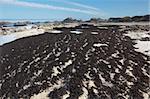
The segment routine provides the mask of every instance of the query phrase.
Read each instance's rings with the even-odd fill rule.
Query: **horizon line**
[[[78,19],[85,20],[85,19],[81,18],[77,18],[69,17],[70,16],[63,18],[0,18],[0,20],[60,20],[68,18]],[[107,18],[97,17],[92,17],[86,19],[97,18],[106,19],[112,18],[116,18],[120,17],[120,18],[129,16],[129,17],[140,16],[150,15],[150,14],[143,14],[145,15],[141,14],[143,15],[133,15],[131,16],[132,15],[118,16],[111,16]]]

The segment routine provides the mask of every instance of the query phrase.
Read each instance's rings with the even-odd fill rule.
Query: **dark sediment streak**
[[[24,38],[15,41],[1,46],[0,66],[0,70],[1,74],[0,81],[1,87],[0,92],[0,96],[5,99],[9,97],[12,99],[25,98],[29,98],[35,94],[37,94],[41,92],[52,85],[57,84],[57,81],[63,80],[64,85],[61,87],[50,92],[49,93],[48,97],[51,97],[53,99],[59,99],[68,92],[71,93],[67,99],[76,99],[84,93],[83,87],[88,90],[88,99],[126,99],[123,97],[129,97],[129,99],[144,99],[142,92],[148,93],[148,88],[149,78],[145,73],[148,74],[148,67],[150,64],[147,62],[149,57],[139,52],[135,51],[133,46],[134,44],[130,38],[123,35],[123,32],[119,32],[117,27],[112,27],[108,29],[99,29],[94,26],[86,26],[90,28],[82,28],[82,26],[79,26],[75,28],[60,28],[63,32],[59,34],[46,33],[41,35]],[[82,83],[90,80],[94,82],[95,86],[89,87],[88,83],[85,85]],[[78,29],[84,33],[80,34],[74,34],[70,33],[70,30],[75,30]],[[53,76],[53,68],[57,66],[59,73],[57,76]],[[92,45],[96,43],[107,44],[107,46],[102,46],[98,47]],[[70,64],[64,68],[63,67],[68,60],[72,60],[72,64]],[[90,33],[93,31],[99,32],[95,35]],[[127,71],[131,71],[132,75],[130,75]],[[103,78],[109,85],[104,83]],[[130,86],[127,82],[133,83]],[[110,77],[113,72],[114,77]],[[94,89],[97,90],[97,93],[94,92]],[[89,77],[86,76],[88,73]],[[73,73],[73,68],[75,70]],[[144,74],[143,68],[145,70]],[[37,83],[41,83],[40,85]]]

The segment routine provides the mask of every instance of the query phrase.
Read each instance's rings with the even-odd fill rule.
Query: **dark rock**
[[[54,87],[54,85],[59,85],[58,81],[62,81],[60,87],[55,88],[49,92],[47,96],[51,99],[61,99],[63,95],[69,92],[69,97],[66,99],[78,99],[84,92],[83,88],[88,91],[88,99],[123,99],[128,96],[131,99],[144,99],[142,92],[148,93],[149,81],[148,73],[150,64],[148,63],[149,57],[139,52],[136,52],[134,46],[133,47],[134,42],[130,38],[123,35],[124,32],[119,32],[116,27],[112,27],[106,30],[102,30],[94,26],[90,25],[85,25],[90,28],[82,28],[82,26],[78,26],[74,28],[62,28],[63,32],[59,34],[49,33],[23,38],[1,46],[0,67],[0,82],[1,86],[0,91],[0,96],[2,99],[6,99],[9,97],[12,99],[17,99],[21,98],[28,99],[35,94],[37,94],[45,90],[50,87]],[[81,34],[75,34],[68,32],[73,29],[75,30],[80,28],[83,33]],[[91,34],[91,32],[96,30],[99,33],[95,35]],[[93,46],[98,43],[107,45],[105,46]],[[54,67],[55,69],[56,67],[59,73],[55,75]],[[94,85],[90,85],[92,81]],[[69,63],[65,63],[69,61]]]

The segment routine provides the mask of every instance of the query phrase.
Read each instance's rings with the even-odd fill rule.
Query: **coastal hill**
[[[72,19],[74,18],[69,17],[65,19],[61,22],[64,23],[73,23],[78,22],[82,22],[82,20]]]
[[[150,15],[146,15],[142,16],[135,16],[131,17],[129,16],[123,17],[121,18],[122,17],[114,18],[110,18],[109,17],[108,22],[143,22],[150,21]]]
[[[145,22],[150,21],[150,15],[144,15],[142,16],[135,16],[129,17],[131,16],[119,17],[111,17],[108,19],[96,18],[92,18],[88,20],[85,21],[74,19],[70,17],[67,18],[62,21],[62,23],[68,23],[83,22],[95,23],[104,22]]]

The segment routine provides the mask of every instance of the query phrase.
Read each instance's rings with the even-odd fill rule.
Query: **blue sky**
[[[81,19],[87,19],[93,17],[100,17],[105,18],[122,16],[126,16],[143,15],[148,14],[150,13],[149,9],[150,1],[148,0],[0,0],[0,19],[48,19],[59,20],[63,19],[67,17],[71,17]]]

